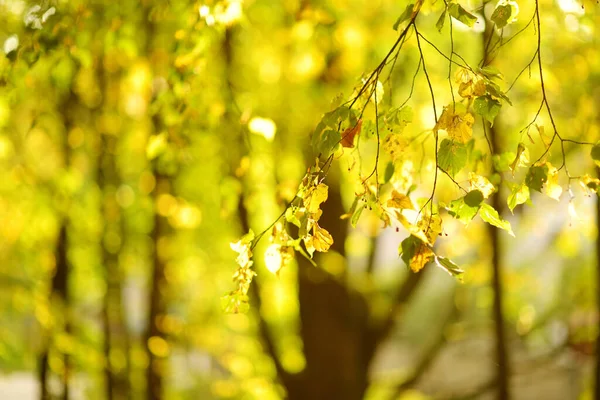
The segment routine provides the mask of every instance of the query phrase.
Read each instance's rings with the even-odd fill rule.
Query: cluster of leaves
[[[268,270],[277,274],[293,260],[296,252],[311,260],[315,252],[327,252],[333,243],[333,239],[330,233],[318,223],[323,213],[321,206],[328,198],[328,187],[323,181],[334,157],[330,156],[324,163],[317,159],[314,166],[308,169],[295,197],[280,216],[268,229],[257,236],[251,231],[237,242],[231,244],[231,248],[239,254],[236,260],[238,267],[234,274],[233,278],[238,288],[222,298],[223,308],[228,312],[242,312],[248,309],[248,292],[253,278],[256,274],[252,269],[252,251],[264,234],[270,231],[270,243],[265,252],[265,264]],[[288,231],[288,224],[296,226],[298,233],[297,238],[293,238]]]
[[[563,148],[563,165],[557,168],[548,161],[554,137],[564,141],[557,133],[553,121],[554,135],[550,138],[545,135],[543,126],[536,126],[546,150],[537,161],[530,163],[528,147],[520,142],[516,151],[491,155],[492,172],[489,178],[472,172],[468,173],[468,188],[463,188],[454,178],[468,165],[485,159],[475,145],[473,127],[478,117],[491,128],[503,105],[513,105],[501,87],[503,76],[499,70],[485,63],[475,69],[452,60],[453,53],[447,58],[451,65],[459,65],[453,78],[458,97],[452,92],[452,102],[445,107],[430,132],[435,140],[435,175],[431,197],[415,199],[416,186],[399,174],[413,140],[403,132],[413,118],[412,108],[405,106],[384,110],[380,103],[384,93],[379,77],[394,51],[399,52],[410,28],[414,28],[425,76],[429,84],[435,113],[435,101],[419,40],[416,20],[424,1],[418,0],[406,6],[394,25],[394,30],[401,32],[397,41],[379,66],[355,90],[350,101],[325,114],[312,135],[312,145],[317,162],[307,173],[294,200],[275,223],[266,256],[268,269],[276,273],[292,259],[295,250],[311,259],[315,251],[327,252],[333,242],[331,235],[317,223],[322,214],[321,205],[327,198],[327,188],[324,181],[332,161],[349,151],[361,160],[360,144],[375,139],[377,149],[374,167],[365,177],[359,167],[357,179],[363,189],[357,193],[350,209],[340,218],[347,219],[354,228],[367,208],[382,221],[384,228],[395,225],[404,229],[408,236],[399,244],[399,255],[412,271],[417,272],[432,262],[456,277],[463,272],[453,261],[436,254],[434,248],[437,238],[442,235],[445,214],[466,225],[478,216],[485,222],[514,236],[511,226],[486,200],[497,192],[502,181],[511,190],[506,202],[512,213],[516,206],[530,201],[530,194],[533,189],[559,201],[563,189],[559,182],[559,172],[565,165]],[[452,18],[471,28],[479,19],[454,0],[444,1],[444,8],[435,25],[441,32],[447,19]],[[501,30],[516,20],[519,10],[516,1],[500,0],[490,17],[495,28]],[[438,171],[444,173],[464,192],[463,196],[446,204],[434,200]],[[600,180],[584,175],[578,179],[585,190],[596,193]],[[298,227],[298,238],[292,240],[284,227],[288,223]],[[592,157],[600,166],[600,144],[592,148]],[[375,119],[364,118],[364,111],[371,105],[374,109]],[[380,175],[379,166],[382,160],[387,162],[384,173]],[[515,182],[504,178],[509,171]],[[241,271],[246,267],[238,262]],[[279,222],[285,216],[285,225]],[[250,245],[251,249],[261,235]]]

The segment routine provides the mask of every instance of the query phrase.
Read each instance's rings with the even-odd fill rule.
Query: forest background
[[[0,0],[0,272],[0,397],[10,399],[428,399],[507,398],[600,399],[599,293],[600,253],[596,163],[600,157],[600,6],[594,1],[556,0],[515,1],[263,0],[198,2],[189,0],[53,1]]]

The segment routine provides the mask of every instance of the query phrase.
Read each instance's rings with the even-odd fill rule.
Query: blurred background
[[[250,228],[259,233],[272,223],[295,193],[307,167],[314,163],[309,134],[336,100],[349,98],[363,76],[376,67],[398,37],[392,26],[407,4],[393,0],[226,0],[222,1],[82,0],[0,0],[0,235],[0,399],[495,399],[499,374],[508,374],[514,399],[593,399],[598,329],[598,224],[596,196],[560,175],[565,190],[559,202],[536,192],[530,204],[502,214],[512,225],[516,239],[498,230],[496,240],[479,220],[465,226],[448,219],[436,249],[466,270],[460,282],[432,264],[413,275],[398,256],[398,246],[407,233],[382,226],[376,216],[366,210],[355,229],[338,217],[349,210],[356,189],[348,172],[353,156],[336,159],[327,182],[330,188],[321,221],[335,239],[331,252],[316,257],[317,269],[301,258],[275,276],[262,263],[266,239],[255,250],[255,277],[248,314],[224,314],[220,298],[234,288],[235,254],[229,246]],[[540,0],[545,86],[561,135],[593,143],[600,139],[600,8],[595,2]],[[502,150],[515,152],[520,141],[530,141],[521,131],[535,116],[542,98],[536,66],[525,68],[536,52],[537,28],[531,23],[535,2],[521,1],[518,21],[504,28],[505,37],[526,29],[494,55],[492,64],[504,74],[504,90],[524,71],[508,94],[514,106],[504,106],[494,126]],[[408,37],[384,87],[383,104],[397,106],[409,97],[414,119],[405,132],[416,139],[398,169],[424,198],[430,194],[434,167],[431,99],[422,66],[411,87],[420,58],[414,33]],[[486,23],[496,3],[460,2],[480,18],[473,29],[453,21],[453,49],[473,66],[484,57]],[[493,314],[492,255],[497,253],[503,277],[505,340],[508,368],[498,371]],[[438,112],[453,100],[448,81],[448,60],[422,40],[424,60],[435,92]],[[439,33],[435,24],[445,4],[426,0],[417,22],[421,33],[447,55],[451,51],[449,23]],[[566,160],[572,177],[593,171],[589,147],[565,144]],[[437,189],[437,198],[448,203],[462,194],[450,180],[441,180]],[[477,148],[487,149],[480,120],[474,127]],[[544,149],[538,135],[531,144],[532,162]],[[560,166],[561,150],[552,150],[551,161]],[[546,113],[536,121],[551,131]],[[364,147],[366,158],[376,148]]]

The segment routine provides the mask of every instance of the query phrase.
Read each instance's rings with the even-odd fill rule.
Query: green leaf
[[[480,217],[486,222],[490,224],[506,231],[512,236],[515,236],[511,228],[510,222],[507,221],[500,217],[497,211],[490,205],[485,203],[481,205],[479,212]]]
[[[591,152],[591,156],[592,158],[596,164],[596,165],[600,167],[600,142],[598,142],[592,147]]]
[[[486,81],[486,90],[488,94],[497,99],[501,99],[505,101],[510,105],[512,106],[512,102],[510,100],[506,95],[495,82],[490,81]]]
[[[501,29],[505,27],[509,22],[512,18],[512,7],[507,4],[499,4],[496,8],[492,14],[491,19],[496,25],[497,28]]]
[[[452,176],[454,176],[467,164],[468,156],[468,149],[466,144],[453,141],[449,139],[444,139],[441,143],[438,152],[438,166]]]
[[[286,221],[298,227],[301,227],[302,223],[302,221],[306,219],[306,213],[295,206],[293,206],[286,209],[285,213],[285,217]]]
[[[221,304],[222,310],[226,313],[236,314],[239,313],[247,313],[249,310],[249,299],[247,295],[243,295],[236,292],[231,293],[221,297]]]
[[[469,27],[473,27],[476,21],[477,21],[477,17],[467,11],[460,5],[456,3],[453,3],[449,5],[448,11],[451,16]]]
[[[548,172],[549,170],[547,165],[543,164],[544,165],[534,165],[529,168],[526,178],[525,182],[527,186],[531,189],[541,192],[544,184],[548,178]]]
[[[483,117],[490,122],[491,125],[493,125],[494,120],[498,114],[501,108],[501,103],[490,96],[486,95],[487,96],[481,96],[476,98],[473,104],[473,108],[475,112]]]
[[[435,256],[432,250],[420,239],[412,235],[403,240],[400,246],[400,250],[402,259],[413,272],[418,272],[434,258]]]
[[[526,166],[529,161],[529,151],[524,143],[520,142],[517,148],[517,152],[512,163],[508,166],[514,175],[517,168],[522,166]]]
[[[348,124],[353,126],[357,123],[356,116],[356,112],[345,106],[341,106],[325,114],[316,128],[312,137],[312,144],[313,150],[316,155],[319,154],[324,157],[328,157],[335,149],[338,145],[341,139],[341,135],[339,131],[340,124],[345,121],[348,121]]]
[[[405,239],[401,242],[400,249],[400,254],[402,259],[406,264],[407,266],[410,265],[410,261],[414,256],[422,241],[414,236],[410,235]]]
[[[360,203],[356,208],[353,213],[351,219],[351,224],[353,228],[355,228],[366,205],[364,202],[360,202]]]
[[[440,33],[443,28],[446,18],[447,10],[445,9],[442,13],[438,19],[436,23],[436,27]]]
[[[386,167],[384,175],[384,183],[388,183],[391,179],[393,176],[395,169],[395,167],[393,163],[389,161]]]
[[[401,134],[406,126],[413,120],[413,109],[409,106],[405,106],[401,108],[396,108],[389,111],[381,120],[380,125],[383,123],[384,128],[386,132],[383,133],[388,134]]]
[[[407,5],[404,11],[401,15],[397,20],[393,26],[393,29],[397,31],[400,24],[407,20],[411,17],[414,7],[414,3],[410,3],[412,4]]]
[[[435,256],[435,261],[438,266],[443,269],[451,275],[457,277],[458,277],[464,273],[464,269],[463,271],[459,266],[449,259],[444,257],[439,256]]]
[[[528,186],[524,184],[511,184],[511,193],[508,197],[507,202],[509,208],[512,214],[515,207],[518,205],[526,203],[530,198],[530,191]]]
[[[466,225],[476,216],[481,206],[481,204],[484,198],[483,194],[478,190],[473,190],[463,197],[453,201],[446,207],[450,215],[457,219]]]
[[[165,132],[159,134],[151,136],[148,141],[146,148],[146,155],[148,160],[152,160],[156,158],[162,154],[167,150],[168,144],[168,134]]]
[[[494,155],[493,158],[494,169],[499,172],[508,172],[511,168],[510,166],[515,158],[515,153],[510,151],[499,154]]]
[[[479,70],[482,74],[488,78],[496,78],[503,79],[503,76],[499,69],[493,66],[489,65],[484,67],[479,69]]]
[[[485,197],[483,193],[479,190],[473,190],[468,193],[468,194],[464,196],[464,200],[465,204],[471,207],[475,207],[480,205]]]
[[[324,157],[328,157],[332,152],[338,143],[341,139],[340,133],[331,129],[327,129],[323,131],[318,133],[316,131],[313,137],[313,149],[315,154],[319,154]]]

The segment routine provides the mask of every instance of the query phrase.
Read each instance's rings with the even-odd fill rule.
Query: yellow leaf
[[[408,145],[407,142],[400,134],[396,133],[397,134],[390,134],[384,139],[383,143],[383,147],[384,151],[388,153],[394,162],[398,159],[403,155],[404,151]]]
[[[466,143],[472,136],[472,129],[474,122],[474,117],[469,113],[454,113],[451,109],[451,107],[445,107],[443,112],[434,129],[436,131],[442,129],[446,131],[452,140],[462,143]]]
[[[265,264],[268,270],[274,274],[278,274],[281,269],[287,265],[293,258],[293,248],[289,246],[284,246],[277,244],[273,243],[266,248],[265,255]]]
[[[455,83],[459,84],[463,83],[467,83],[471,82],[474,78],[475,73],[474,75],[470,70],[464,68],[460,68],[456,71],[455,76]]]
[[[314,223],[313,228],[313,234],[307,236],[304,240],[307,250],[311,255],[316,251],[323,252],[327,252],[333,243],[333,239],[329,232],[325,229],[321,227],[316,223]]]
[[[250,232],[244,236],[238,241],[234,243],[230,243],[230,248],[238,253],[238,257],[236,259],[237,264],[242,267],[246,267],[252,265],[252,260],[251,262],[252,254],[251,245],[254,238],[254,234],[250,229]]]
[[[587,194],[590,190],[591,191],[595,193],[597,192],[599,187],[600,187],[600,179],[590,177],[589,174],[585,174],[580,178],[579,182],[580,184],[586,192]]]
[[[524,143],[520,142],[518,145],[516,157],[509,167],[511,169],[513,176],[517,167],[524,166],[529,162],[529,152]]]
[[[469,176],[470,190],[468,191],[475,190],[479,190],[483,195],[487,199],[495,190],[494,185],[486,178],[482,176],[476,174],[470,171]]]
[[[315,213],[319,211],[321,203],[323,203],[328,197],[328,188],[324,183],[320,183],[316,186],[314,186],[309,189],[304,196],[303,202],[309,213]]]
[[[388,213],[384,208],[379,202],[377,202],[372,205],[372,210],[375,214],[384,224],[383,228],[387,227],[391,225],[391,221]]]
[[[433,259],[435,255],[427,245],[421,243],[417,249],[414,256],[410,260],[409,266],[413,272],[419,272],[427,264]]]
[[[424,242],[429,244],[433,246],[438,237],[442,230],[442,220],[439,214],[430,215],[425,213],[418,222],[417,226],[426,238]]]
[[[429,239],[421,229],[417,226],[409,222],[407,218],[398,211],[395,211],[395,216],[398,221],[405,227],[410,234],[416,237],[422,241],[422,242],[429,243]]]
[[[392,194],[392,198],[388,200],[386,204],[388,208],[409,209],[414,209],[414,205],[409,197],[393,189]]]
[[[546,149],[548,149],[551,143],[551,140],[552,138],[548,136],[545,132],[545,129],[543,125],[537,125],[536,123],[536,127],[540,136],[541,139]]]
[[[545,163],[548,167],[548,177],[545,186],[544,190],[547,195],[552,198],[558,201],[559,200],[563,190],[561,186],[559,185],[558,180],[558,170],[549,163]]]
[[[325,229],[321,227],[317,224],[313,228],[313,236],[314,246],[317,251],[324,252],[328,251],[330,247],[333,243],[333,239],[329,232]]]
[[[471,98],[481,96],[486,93],[486,89],[485,82],[482,77],[478,75],[467,69],[461,68],[456,72],[455,77],[455,81],[459,86],[458,92],[461,97],[466,98]]]

